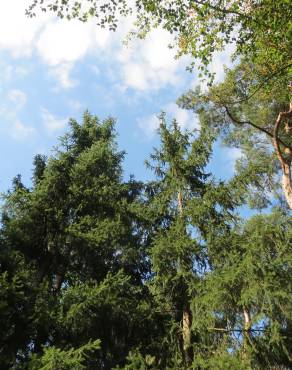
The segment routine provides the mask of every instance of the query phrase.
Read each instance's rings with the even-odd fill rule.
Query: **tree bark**
[[[249,125],[254,128],[266,134],[271,138],[276,151],[276,153],[282,168],[282,187],[285,199],[290,209],[292,209],[292,190],[291,167],[292,151],[291,147],[280,138],[278,134],[280,127],[283,121],[286,120],[285,130],[287,134],[291,135],[292,126],[286,121],[292,119],[292,100],[291,102],[289,111],[285,112],[280,112],[278,116],[275,124],[273,134],[264,128],[257,125],[250,121],[242,121],[236,118],[231,112],[228,107],[224,103],[223,105],[229,118],[237,124],[244,125]],[[281,145],[284,149],[284,154],[283,156],[281,149]]]
[[[250,313],[248,308],[244,307],[243,308],[243,323],[244,321],[243,328],[243,352],[242,350],[243,358],[244,360],[248,360],[248,349],[251,343],[251,318]]]
[[[290,209],[292,209],[292,196],[291,177],[291,167],[290,165],[285,163],[283,167],[282,183],[282,187],[285,198]]]
[[[192,320],[190,307],[189,302],[186,302],[183,308],[182,321],[182,331],[183,349],[183,353],[186,365],[190,365],[192,361],[191,346],[191,328]],[[180,216],[181,218],[183,215],[183,200],[182,193],[180,190],[178,193],[178,208]]]
[[[184,358],[187,365],[190,365],[192,361],[191,346],[191,320],[192,322],[190,307],[189,308],[189,303],[187,303],[184,308],[183,313],[183,325],[182,329],[183,343]]]
[[[291,103],[289,112],[280,112],[277,118],[274,128],[273,142],[279,161],[281,165],[283,174],[282,175],[282,187],[285,199],[290,209],[292,209],[292,188],[291,169],[292,150],[288,147],[284,147],[284,155],[282,152],[279,141],[278,137],[278,133],[281,125],[284,120],[286,120],[285,130],[287,134],[290,134],[291,128],[287,121],[292,118]]]

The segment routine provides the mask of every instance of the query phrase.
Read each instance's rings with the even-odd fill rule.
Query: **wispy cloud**
[[[151,139],[153,137],[157,130],[159,126],[159,121],[158,114],[152,114],[138,119],[138,126],[143,132],[145,134],[147,139]]]
[[[176,50],[167,46],[173,42],[172,35],[159,28],[152,31],[145,40],[132,40],[127,48],[120,48],[117,53],[117,60],[121,65],[121,72],[122,82],[125,88],[130,88],[143,91],[148,90],[156,90],[168,86],[178,86],[184,82],[184,70],[186,65],[186,61],[182,59],[175,59]]]
[[[129,88],[140,91],[156,90],[168,86],[177,87],[183,82],[185,73],[183,67],[186,63],[181,60],[174,60],[176,51],[167,47],[173,40],[169,33],[159,28],[152,31],[145,40],[135,39],[129,42],[127,49],[122,42],[132,26],[131,19],[122,19],[119,28],[119,32],[115,33],[97,27],[94,21],[83,23],[76,20],[58,20],[51,15],[39,14],[35,19],[30,19],[25,16],[25,9],[30,1],[22,0],[21,4],[16,0],[3,0],[0,4],[0,50],[9,50],[14,57],[30,56],[34,53],[38,55],[44,64],[50,69],[62,88],[68,89],[76,86],[76,82],[70,77],[74,64],[89,56],[93,56],[98,64],[105,56],[115,67],[115,83],[125,89]]]
[[[30,1],[24,0],[21,1],[17,0],[2,1],[0,3],[0,50],[9,50],[14,57],[26,57],[31,55],[33,51],[36,38],[44,24],[52,17],[45,14],[40,14],[34,19],[30,19],[25,16],[25,10]]]
[[[2,98],[0,107],[1,123],[0,130],[14,139],[19,140],[24,140],[32,137],[35,133],[35,129],[27,124],[23,123],[23,120],[19,118],[25,105],[27,101],[27,96],[25,92],[19,89],[12,89],[4,93]]]
[[[168,103],[162,107],[162,111],[166,113],[167,119],[169,122],[175,119],[182,130],[188,129],[189,130],[195,130],[193,129],[199,130],[200,126],[199,124],[198,117],[191,112],[184,109],[179,108],[176,104],[172,103]],[[152,114],[138,119],[138,126],[144,133],[148,139],[151,139],[155,134],[159,126],[159,112],[155,113],[157,114]]]
[[[14,139],[19,140],[24,140],[28,138],[31,138],[35,133],[35,129],[24,124],[20,121],[18,120],[12,124],[11,131],[11,135]]]
[[[238,148],[221,148],[224,150],[226,159],[227,165],[231,167],[234,173],[236,161],[243,155],[242,151]]]
[[[13,89],[7,92],[9,93],[7,95],[9,102],[13,104],[14,111],[15,110],[19,110],[23,108],[27,100],[27,96],[26,95],[22,90],[18,89]]]
[[[48,23],[40,36],[36,45],[38,52],[41,57],[48,65],[53,66],[59,65],[65,63],[72,63],[82,59],[91,49],[92,42],[92,38],[91,34],[92,28],[91,24],[84,24],[79,21],[71,20],[72,21],[61,20]]]
[[[71,73],[73,68],[73,63],[66,62],[68,63],[63,63],[55,66],[50,69],[50,73],[56,78],[59,83],[59,86],[64,89],[69,89],[74,87],[78,85],[78,80],[74,79],[71,77]]]
[[[47,109],[46,108],[42,108],[41,111],[42,120],[45,127],[49,133],[54,133],[58,131],[63,130],[66,126],[68,122],[68,120],[67,118],[63,119],[58,118],[54,115]]]

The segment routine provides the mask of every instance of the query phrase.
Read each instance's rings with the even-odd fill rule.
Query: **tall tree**
[[[149,272],[149,263],[145,257],[148,241],[143,225],[140,196],[141,184],[132,179],[128,182],[123,182],[121,164],[124,153],[117,150],[115,142],[114,120],[108,119],[102,122],[86,111],[81,125],[74,120],[70,120],[70,131],[61,139],[61,143],[55,154],[46,161],[41,156],[36,157],[32,190],[25,188],[18,176],[15,180],[13,189],[7,194],[4,206],[1,248],[3,289],[3,315],[9,306],[7,326],[12,327],[2,339],[2,348],[7,359],[4,366],[25,366],[31,354],[35,354],[31,359],[32,365],[57,370],[58,365],[44,365],[55,363],[50,356],[58,358],[64,353],[64,368],[68,368],[66,357],[72,357],[88,368],[110,368],[123,362],[130,349],[141,342],[141,331],[146,333],[153,315],[150,311],[150,302],[147,298],[147,292],[142,283]],[[43,348],[52,347],[42,358]],[[151,340],[150,333],[144,337],[145,343]],[[82,354],[89,352],[86,358]]]
[[[168,128],[162,115],[160,129],[161,147],[155,151],[151,158],[153,164],[147,163],[156,173],[158,181],[153,184],[153,198],[150,202],[149,208],[157,218],[156,236],[151,249],[151,258],[154,277],[150,284],[151,289],[161,312],[169,316],[169,331],[166,335],[168,345],[172,350],[171,356],[160,357],[160,368],[168,367],[173,368],[190,367],[196,363],[196,345],[200,346],[200,338],[205,334],[192,331],[193,314],[191,308],[191,300],[195,299],[197,286],[206,268],[206,244],[219,232],[228,231],[228,223],[231,219],[229,211],[233,206],[228,188],[221,184],[215,184],[204,171],[206,165],[210,156],[214,137],[203,123],[197,138],[193,139],[191,134],[181,132],[176,121]]]
[[[291,367],[291,244],[291,217],[285,209],[274,209],[270,215],[257,215],[243,223],[233,209],[243,202],[243,193],[247,194],[249,182],[258,178],[258,166],[249,166],[244,173],[238,174],[228,183],[218,182],[205,171],[218,131],[210,127],[210,116],[222,124],[221,118],[213,108],[209,112],[204,108],[199,109],[201,128],[197,133],[182,132],[175,120],[169,127],[162,114],[160,130],[161,145],[154,152],[148,165],[155,171],[156,179],[144,185],[131,179],[126,183],[122,177],[122,154],[115,145],[114,120],[102,121],[86,112],[80,125],[71,119],[69,132],[62,138],[58,150],[49,159],[39,156],[34,159],[33,188],[26,188],[18,175],[13,181],[12,188],[4,198],[0,239],[0,308],[2,336],[0,340],[0,368],[42,370],[121,369],[127,370],[146,369],[270,369]]]

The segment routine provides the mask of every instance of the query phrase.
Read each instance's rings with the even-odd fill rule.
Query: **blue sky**
[[[170,119],[175,117],[183,128],[194,129],[198,124],[195,116],[178,108],[174,102],[179,96],[198,82],[195,72],[191,74],[184,69],[190,61],[185,58],[174,60],[175,51],[167,47],[171,40],[170,35],[159,29],[152,32],[146,40],[133,40],[126,46],[123,41],[130,29],[131,20],[123,20],[116,33],[98,29],[92,21],[86,24],[75,21],[58,20],[51,15],[43,14],[34,19],[27,19],[24,14],[27,0],[1,0],[0,9],[0,191],[6,191],[15,175],[21,173],[26,184],[30,181],[33,156],[38,153],[50,154],[52,147],[57,144],[57,139],[65,132],[69,116],[81,120],[82,112],[86,109],[102,118],[110,116],[116,117],[119,146],[127,152],[125,164],[126,175],[132,173],[139,179],[149,178],[143,163],[157,143],[157,136],[155,132],[158,122],[156,116],[162,110],[166,111]],[[211,166],[218,177],[225,178],[232,175],[235,160],[241,153],[235,149],[220,148],[217,146]],[[223,64],[228,63],[229,51],[215,57],[211,67],[217,74],[218,79],[223,78]]]

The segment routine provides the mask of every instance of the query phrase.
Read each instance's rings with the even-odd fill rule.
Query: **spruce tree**
[[[1,259],[2,278],[4,283],[3,294],[3,314],[9,306],[9,317],[8,326],[17,330],[7,330],[7,336],[1,337],[6,367],[24,368],[28,362],[36,369],[38,365],[49,369],[60,370],[50,356],[58,358],[63,354],[76,359],[86,368],[110,368],[124,362],[129,350],[139,344],[150,341],[150,336],[145,335],[142,341],[141,331],[147,333],[150,305],[145,297],[146,291],[142,283],[149,270],[149,263],[145,257],[148,239],[144,237],[143,221],[139,198],[141,184],[131,179],[127,182],[123,180],[121,165],[124,153],[118,151],[115,142],[114,120],[108,119],[102,121],[86,112],[80,125],[74,120],[70,120],[70,130],[62,139],[54,155],[46,160],[38,155],[35,159],[35,168],[33,172],[33,187],[29,189],[23,186],[19,177],[15,179],[12,190],[6,195],[3,214]],[[68,368],[67,363],[64,358],[64,368]]]
[[[222,344],[219,352],[211,345],[201,358],[203,368],[214,369],[263,369],[288,368],[291,364],[291,284],[291,216],[281,209],[276,209],[269,215],[257,215],[248,220],[237,223],[231,231],[228,237],[224,236],[226,248],[222,248],[222,243],[219,238],[213,245],[214,253],[210,261],[211,269],[206,275],[200,286],[199,300],[200,304],[194,302],[196,309],[199,313],[201,318],[199,325],[200,331],[207,327],[209,331],[215,333]]]
[[[228,210],[234,207],[228,189],[223,183],[218,184],[204,171],[210,157],[213,143],[215,138],[204,123],[203,116],[201,122],[201,128],[196,138],[189,132],[182,132],[175,119],[169,128],[162,114],[159,132],[162,146],[151,156],[152,163],[147,164],[155,171],[158,181],[153,183],[153,196],[149,204],[149,208],[156,217],[156,225],[155,235],[150,254],[153,272],[153,279],[150,283],[151,290],[159,310],[166,315],[168,322],[168,330],[165,334],[165,353],[161,354],[156,363],[159,368],[190,368],[195,365],[198,348],[205,333],[193,330],[195,320],[191,305],[196,296],[197,287],[208,266],[208,261],[206,253],[208,243],[215,237],[216,233],[228,231],[228,223],[230,219]]]

